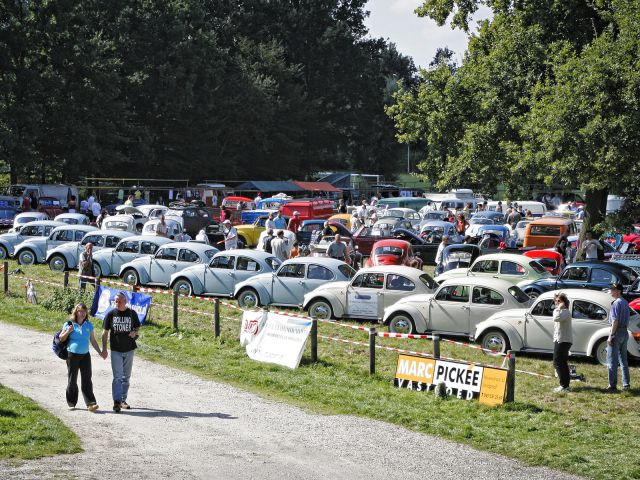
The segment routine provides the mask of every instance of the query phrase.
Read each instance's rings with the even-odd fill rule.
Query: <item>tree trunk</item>
[[[580,243],[582,243],[585,238],[586,231],[592,230],[594,226],[602,222],[605,218],[608,193],[608,189],[603,189],[599,190],[586,190],[585,195],[584,218],[582,229],[580,233]],[[581,248],[578,254],[578,258],[584,258],[584,253]],[[594,238],[598,238],[603,232],[594,232]]]

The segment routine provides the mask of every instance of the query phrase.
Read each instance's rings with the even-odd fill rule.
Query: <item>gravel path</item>
[[[66,367],[64,362],[55,358],[50,349],[51,336],[38,333],[0,322],[0,383],[33,399],[64,422],[82,438],[85,452],[77,455],[63,455],[22,463],[0,462],[0,477],[16,479],[64,479],[68,478],[97,479],[147,478],[262,479],[412,479],[434,478],[445,479],[479,478],[540,480],[577,478],[542,468],[531,468],[501,456],[482,452],[434,437],[416,433],[381,422],[349,416],[326,416],[308,413],[296,407],[268,400],[226,385],[204,380],[186,373],[135,358],[130,395],[131,410],[116,415],[110,409],[110,364],[93,354],[94,388],[101,409],[95,415],[83,409],[69,412],[64,397]]]

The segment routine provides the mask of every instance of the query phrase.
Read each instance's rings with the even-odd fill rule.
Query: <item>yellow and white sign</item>
[[[454,395],[458,398],[468,400],[479,399],[480,403],[495,405],[504,403],[507,379],[507,370],[457,362],[438,360],[415,356],[405,355],[399,355],[394,384],[397,388],[404,388],[419,391],[433,391],[439,383],[444,382],[447,395]]]

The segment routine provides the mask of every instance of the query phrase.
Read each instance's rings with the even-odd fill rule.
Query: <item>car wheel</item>
[[[94,275],[97,279],[98,278],[102,277],[102,273],[100,265],[98,262],[93,262],[93,269]]]
[[[61,255],[55,255],[50,258],[49,262],[49,266],[52,271],[59,272],[64,272],[67,268],[67,264],[65,258]]]
[[[193,290],[192,285],[189,280],[182,278],[176,281],[173,288],[175,293],[181,295],[191,296],[193,294]]]
[[[540,292],[539,292],[535,290],[530,290],[525,292],[529,297],[529,298],[533,300],[537,299],[540,296]]]
[[[0,246],[0,260],[4,260],[8,258],[8,253],[5,247],[4,246]]]
[[[507,335],[501,330],[494,329],[496,330],[491,330],[484,334],[482,338],[481,343],[482,348],[493,351],[497,353],[506,353],[510,348],[510,344]]]
[[[245,309],[249,309],[259,307],[260,302],[259,301],[259,297],[257,292],[253,289],[245,289],[239,294],[237,299],[239,306]]]
[[[397,313],[390,318],[389,325],[389,332],[393,333],[408,334],[415,333],[415,325],[413,320],[408,314],[404,313]]]
[[[21,265],[32,265],[36,263],[36,258],[35,253],[31,250],[27,249],[20,252],[18,256],[18,263]]]
[[[323,299],[318,299],[311,303],[308,309],[309,316],[322,320],[328,320],[332,318],[333,314],[331,304],[327,300]]]
[[[124,282],[130,285],[136,286],[139,285],[139,276],[137,272],[133,269],[128,269],[124,272],[123,273],[122,278]]]
[[[600,364],[605,366],[608,365],[607,352],[607,340],[608,339],[604,338],[597,343],[594,349],[594,357]]]

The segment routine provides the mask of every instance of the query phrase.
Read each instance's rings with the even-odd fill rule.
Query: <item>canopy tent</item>
[[[287,181],[247,181],[233,188],[237,192],[303,192],[304,190],[293,182]]]
[[[334,186],[327,182],[310,182],[294,181],[293,183],[298,186],[303,190],[309,192],[332,192],[341,193],[342,191],[341,189]]]

